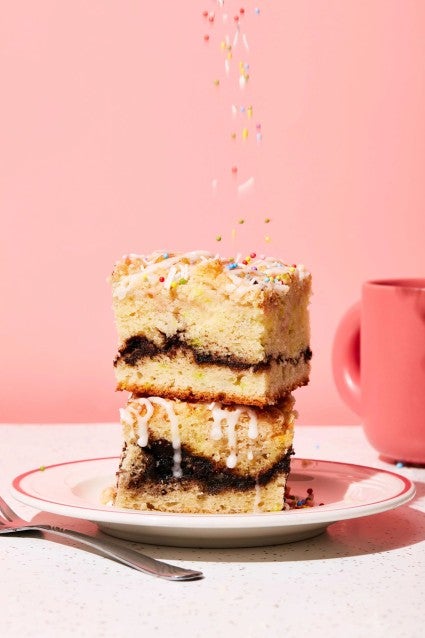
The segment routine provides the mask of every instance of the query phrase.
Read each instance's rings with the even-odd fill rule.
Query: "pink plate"
[[[177,514],[119,509],[100,505],[100,496],[104,488],[114,484],[119,458],[113,457],[67,462],[29,471],[17,476],[12,483],[12,494],[18,500],[37,509],[61,515],[93,521],[105,532],[119,538],[152,544],[191,547],[250,547],[285,543],[317,536],[334,522],[378,513],[395,508],[411,500],[415,492],[414,485],[406,478],[395,473],[375,468],[336,462],[293,458],[291,464],[290,486],[292,494],[305,496],[308,488],[313,488],[316,502],[324,505],[275,513],[230,514],[216,515]]]

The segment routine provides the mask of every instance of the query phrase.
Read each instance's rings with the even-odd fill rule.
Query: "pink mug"
[[[351,308],[341,320],[335,337],[333,349],[333,368],[336,385],[341,397],[362,419],[365,433],[370,443],[386,460],[399,461],[418,465],[425,464],[425,279],[390,279],[363,283],[362,300]]]

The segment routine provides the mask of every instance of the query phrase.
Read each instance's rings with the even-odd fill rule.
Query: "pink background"
[[[212,28],[201,15],[202,9],[217,6],[213,0],[175,2],[18,0],[3,4],[0,31],[0,80],[1,324],[0,421],[114,421],[125,395],[115,393],[112,361],[117,347],[107,277],[115,260],[127,252],[204,248],[228,254],[255,250],[307,265],[314,275],[312,322],[313,373],[310,385],[296,393],[301,423],[351,423],[360,420],[338,398],[331,372],[331,346],[337,323],[349,305],[358,298],[362,280],[376,277],[424,275],[425,199],[425,3],[421,0],[263,0],[225,3],[231,15],[241,6],[247,8],[243,26],[251,50],[237,53],[250,61],[250,79],[245,91],[235,92],[235,77],[225,77],[219,42],[226,28],[219,20]],[[262,122],[263,140],[259,146],[252,135],[245,142],[229,140],[234,125],[229,106],[234,100],[254,105],[254,120]],[[235,181],[253,175],[256,179],[253,189],[243,197],[236,197]],[[236,162],[240,171],[233,182],[228,169]],[[202,41],[205,32],[212,34],[209,43]],[[220,181],[215,195],[210,183]]]

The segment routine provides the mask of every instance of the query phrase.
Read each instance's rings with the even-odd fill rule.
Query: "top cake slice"
[[[112,275],[113,303],[120,344],[115,366],[118,388],[141,394],[150,394],[196,401],[217,400],[222,402],[261,406],[274,404],[287,393],[308,382],[311,356],[308,306],[311,287],[311,276],[303,266],[289,266],[274,258],[258,258],[253,254],[244,258],[227,259],[202,251],[184,253],[168,253],[156,252],[148,256],[128,255],[116,264]]]

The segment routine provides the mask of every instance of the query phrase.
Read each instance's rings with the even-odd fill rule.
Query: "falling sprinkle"
[[[219,47],[224,52],[224,76],[238,84],[240,89],[244,90],[250,78],[250,66],[247,61],[240,61],[238,67],[234,68],[234,60],[233,51],[241,39],[244,56],[248,57],[250,49],[249,42],[250,34],[248,28],[249,20],[244,24],[247,12],[254,11],[255,15],[260,15],[260,7],[246,8],[242,6],[234,7],[230,14],[225,12],[225,0],[215,0],[215,10],[204,10],[202,14],[205,20],[212,23],[207,30],[204,23],[205,32],[213,28],[220,28],[219,24],[214,24],[215,20],[219,21],[221,16],[222,22],[228,25],[221,27],[221,39],[217,32]],[[258,144],[262,139],[261,124],[245,121],[244,123],[234,123],[230,131],[230,139],[235,140],[247,140],[250,136],[254,136]],[[233,187],[237,189],[238,196],[250,192],[254,185],[254,175],[240,183],[239,167],[231,164],[230,159],[230,171],[236,180]],[[253,118],[253,105],[246,106],[231,104],[231,112],[233,117],[245,114],[249,118]],[[212,82],[215,87],[222,87],[217,95],[221,95],[227,85],[227,79],[223,81],[223,75],[219,74]],[[185,273],[181,273],[181,278],[172,282],[172,287],[185,283]],[[205,33],[201,35],[206,43],[214,40],[212,33]],[[218,179],[213,179],[211,184],[214,195],[216,195],[218,184]],[[237,224],[242,225],[247,221],[243,218],[236,219]],[[247,256],[242,263],[247,266],[252,257]],[[236,239],[236,227],[231,230],[232,239]],[[218,234],[214,239],[218,242],[222,241],[222,235]],[[264,241],[271,242],[270,235],[264,235]],[[245,145],[246,150],[254,148],[249,144]],[[237,267],[238,258],[235,258],[233,267]],[[265,218],[264,222],[269,223],[271,218]],[[284,283],[280,279],[274,283]],[[238,143],[233,149],[239,149]],[[241,169],[241,174],[245,172]]]
[[[250,178],[238,186],[238,192],[239,194],[243,194],[249,190],[250,189],[251,189],[254,183],[254,177],[250,177]]]
[[[266,219],[265,217],[264,223],[268,224],[269,222],[270,224],[271,219],[267,217]]]

